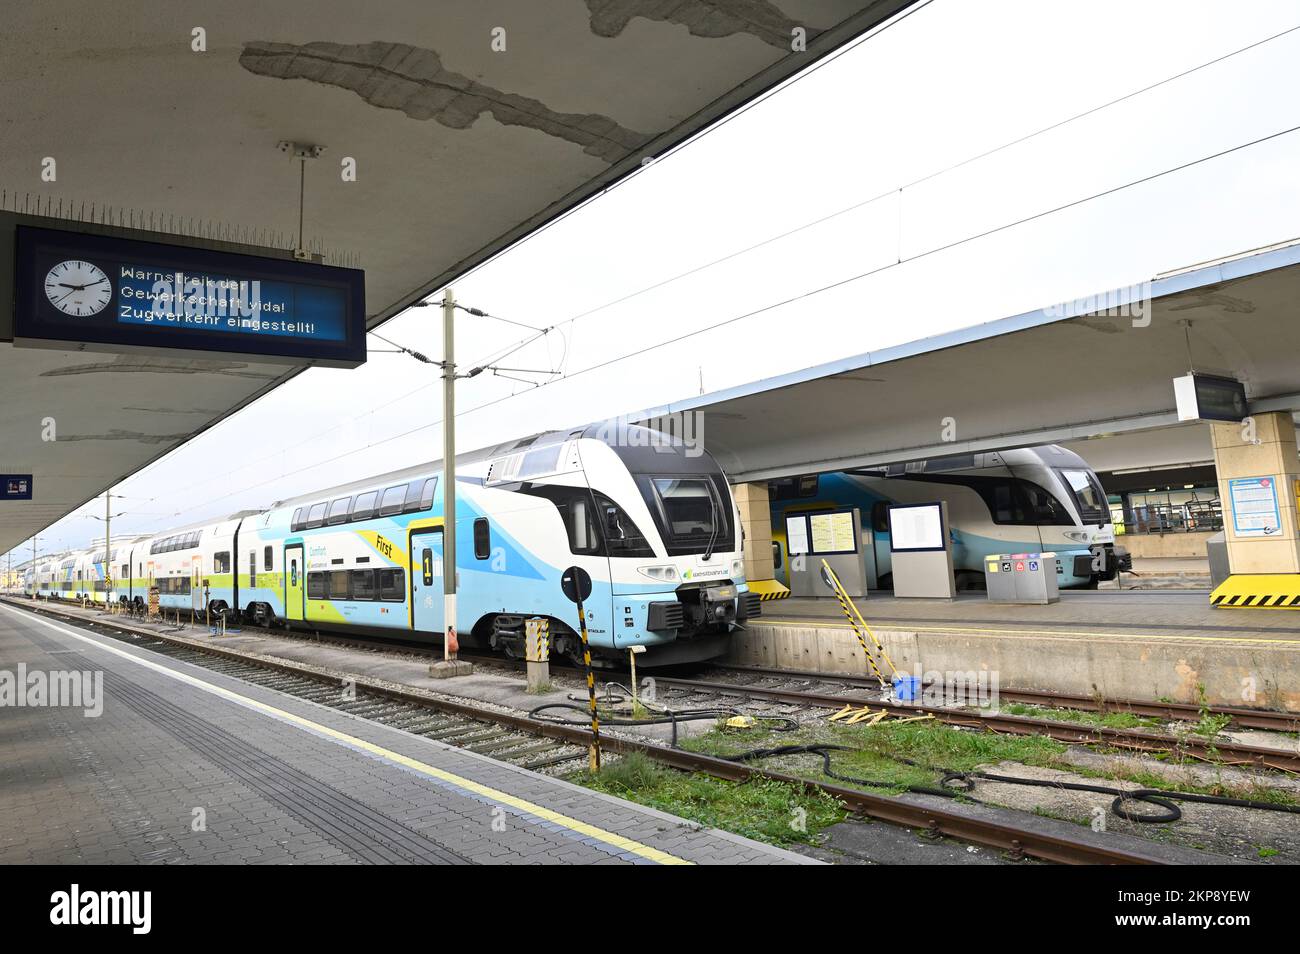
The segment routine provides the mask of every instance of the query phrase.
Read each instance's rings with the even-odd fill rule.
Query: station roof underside
[[[374,326],[598,193],[827,53],[912,6],[915,0],[595,0],[542,3],[524,0],[358,3],[342,0],[120,2],[96,6],[75,0],[51,0],[6,11],[6,54],[0,62],[5,150],[0,156],[0,210],[153,231],[153,237],[185,236],[283,252],[298,245],[299,166],[276,147],[281,140],[324,146],[323,155],[306,163],[304,245],[327,262],[366,270],[368,325]],[[33,474],[36,499],[0,508],[0,553],[9,549],[298,372],[301,367],[25,350],[0,343],[0,472]],[[806,31],[806,51],[791,51],[795,29]],[[356,160],[355,182],[341,176],[345,157]],[[41,178],[49,157],[56,161],[54,182]],[[0,341],[8,337],[9,314],[0,314]],[[57,441],[48,441],[47,417],[56,421]]]
[[[660,407],[635,416],[643,420],[684,412],[703,412],[702,440],[734,481],[756,480],[1047,443],[1068,444],[1101,470],[1195,464],[1211,459],[1207,424],[1178,422],[1171,380],[1189,372],[1188,336],[1197,371],[1232,375],[1244,382],[1252,412],[1300,410],[1300,331],[1295,302],[1300,299],[1300,243],[1290,243],[1157,277],[1151,282],[1149,319],[1063,310],[1055,306]]]

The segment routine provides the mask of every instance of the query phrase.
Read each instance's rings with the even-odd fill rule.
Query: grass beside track
[[[794,732],[774,732],[760,724],[750,729],[728,728],[721,721],[710,732],[682,741],[684,749],[725,758],[753,749],[790,745],[831,744],[851,749],[832,753],[832,768],[837,774],[868,780],[875,784],[835,783],[885,794],[898,794],[908,786],[935,786],[944,769],[964,772],[1012,762],[997,773],[1015,775],[1015,764],[1052,768],[1103,781],[1123,780],[1147,788],[1271,801],[1281,804],[1300,804],[1293,794],[1262,784],[1195,784],[1124,762],[1104,771],[1072,764],[1067,757],[1068,745],[1045,737],[973,732],[931,721],[852,726],[823,722],[806,725]],[[848,816],[843,806],[830,796],[810,794],[783,783],[759,779],[737,783],[671,769],[637,753],[611,762],[594,776],[584,771],[569,776],[570,781],[714,827],[775,845],[818,844],[818,833]],[[802,754],[767,759],[753,764],[815,781],[827,781],[819,754]]]

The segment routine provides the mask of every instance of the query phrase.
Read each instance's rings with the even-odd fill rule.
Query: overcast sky
[[[1300,30],[1039,135],[1033,133],[1300,24],[1300,2],[1098,1],[1085,6],[1029,0],[934,0],[929,6],[823,64],[456,283],[458,301],[553,332],[502,362],[510,367],[564,371],[564,376],[516,375],[548,384],[540,388],[485,374],[458,385],[458,447],[464,451],[534,432],[637,410],[695,394],[720,389],[1050,305],[1209,259],[1293,238],[1300,232],[1300,131],[1058,211],[1051,210],[1300,124]],[[359,370],[312,369],[123,483],[116,530],[146,532],[268,505],[277,499],[435,458],[441,449],[441,392],[435,369],[402,355],[377,353]],[[525,329],[461,314],[457,317],[457,362],[471,364],[521,339]],[[425,307],[397,316],[378,333],[435,357],[441,355],[440,311]],[[42,533],[41,551],[87,544],[101,529],[102,497]],[[1028,135],[1029,139],[952,169],[955,165]]]

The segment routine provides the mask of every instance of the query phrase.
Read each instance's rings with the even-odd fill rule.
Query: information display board
[[[242,355],[255,360],[351,367],[365,362],[364,272],[354,269],[53,229],[17,226],[16,247],[14,336],[15,344],[59,348],[71,343],[85,349],[108,351],[139,349]]]
[[[891,552],[933,551],[945,549],[946,535],[941,506],[938,502],[909,505],[891,505],[888,509]]]
[[[805,515],[786,516],[787,551],[789,555],[807,554],[809,550],[808,522]]]
[[[855,537],[855,525],[852,508],[834,511],[792,515],[786,517],[787,552],[792,555],[804,554],[819,555],[828,555],[859,552],[859,545]]]
[[[853,522],[851,510],[828,513],[810,514],[809,519],[811,533],[813,553],[818,554],[853,552],[856,548],[853,533]]]
[[[1281,519],[1277,491],[1277,479],[1267,475],[1266,477],[1230,479],[1229,483],[1230,499],[1234,532],[1237,537],[1254,537],[1278,535],[1281,531]]]

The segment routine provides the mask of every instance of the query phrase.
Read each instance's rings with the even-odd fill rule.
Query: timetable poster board
[[[1252,537],[1273,536],[1281,533],[1281,522],[1276,477],[1266,477],[1230,479],[1229,486],[1234,532],[1237,537]]]
[[[938,502],[914,505],[890,506],[888,512],[891,540],[891,551],[933,551],[945,549],[945,535],[942,516],[942,506]]]
[[[812,553],[817,554],[827,554],[856,552],[857,548],[854,538],[853,519],[852,511],[847,510],[828,513],[811,514],[809,518],[811,533]]]
[[[805,515],[786,517],[787,550],[789,555],[807,554],[809,550],[808,522]]]

